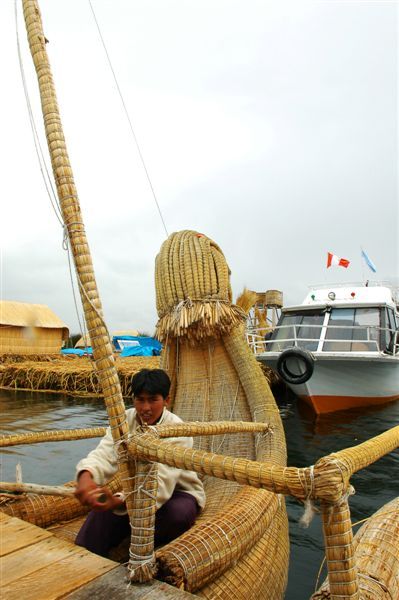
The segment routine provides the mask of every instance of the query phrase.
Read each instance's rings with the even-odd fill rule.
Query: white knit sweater
[[[205,493],[202,483],[195,472],[179,469],[158,463],[158,480],[157,509],[161,507],[172,495],[175,489],[194,495],[201,509],[205,506]],[[91,473],[95,482],[101,486],[105,485],[117,471],[117,458],[110,428],[108,426],[106,434],[96,448],[77,464],[76,470],[78,474],[85,469]],[[180,418],[165,408],[157,424],[170,424],[183,422]],[[126,414],[130,432],[133,433],[139,425],[136,419],[136,409],[127,409]],[[168,442],[191,448],[193,444],[193,439],[185,437],[168,438]]]

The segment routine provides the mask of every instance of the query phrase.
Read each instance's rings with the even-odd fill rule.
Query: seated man
[[[88,506],[92,509],[77,536],[76,543],[101,556],[108,556],[109,550],[117,545],[126,537],[130,535],[130,524],[121,494],[113,495],[105,485],[117,471],[117,458],[110,428],[96,448],[77,464],[77,483],[75,495],[82,504]],[[155,523],[155,545],[165,544],[179,536],[192,526],[199,512],[205,506],[205,495],[202,483],[195,472],[158,464],[158,476],[157,509]],[[129,429],[132,434],[140,425],[170,424],[182,422],[180,418],[166,409],[169,404],[170,379],[162,369],[144,369],[132,376],[132,384],[134,408],[126,411]],[[173,438],[173,442],[192,448],[193,438]]]

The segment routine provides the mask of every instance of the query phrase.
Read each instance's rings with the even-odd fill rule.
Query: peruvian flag
[[[327,268],[328,268],[332,266],[341,266],[346,268],[349,266],[350,262],[349,260],[343,258],[339,258],[339,257],[329,252],[328,253],[327,264]]]

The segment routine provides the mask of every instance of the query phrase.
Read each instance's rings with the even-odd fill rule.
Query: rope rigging
[[[166,237],[168,237],[168,232],[153,185],[140,148],[133,126],[127,107],[112,64],[101,30],[92,4],[91,0],[88,0],[91,10],[99,35],[114,81],[118,93],[126,116],[133,139],[135,144],[148,182],[161,220],[165,231]]]

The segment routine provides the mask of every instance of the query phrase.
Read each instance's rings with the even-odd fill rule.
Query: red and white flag
[[[350,262],[349,260],[343,258],[339,258],[339,257],[329,252],[328,253],[327,264],[327,268],[328,268],[332,266],[341,266],[346,268],[349,266]]]

